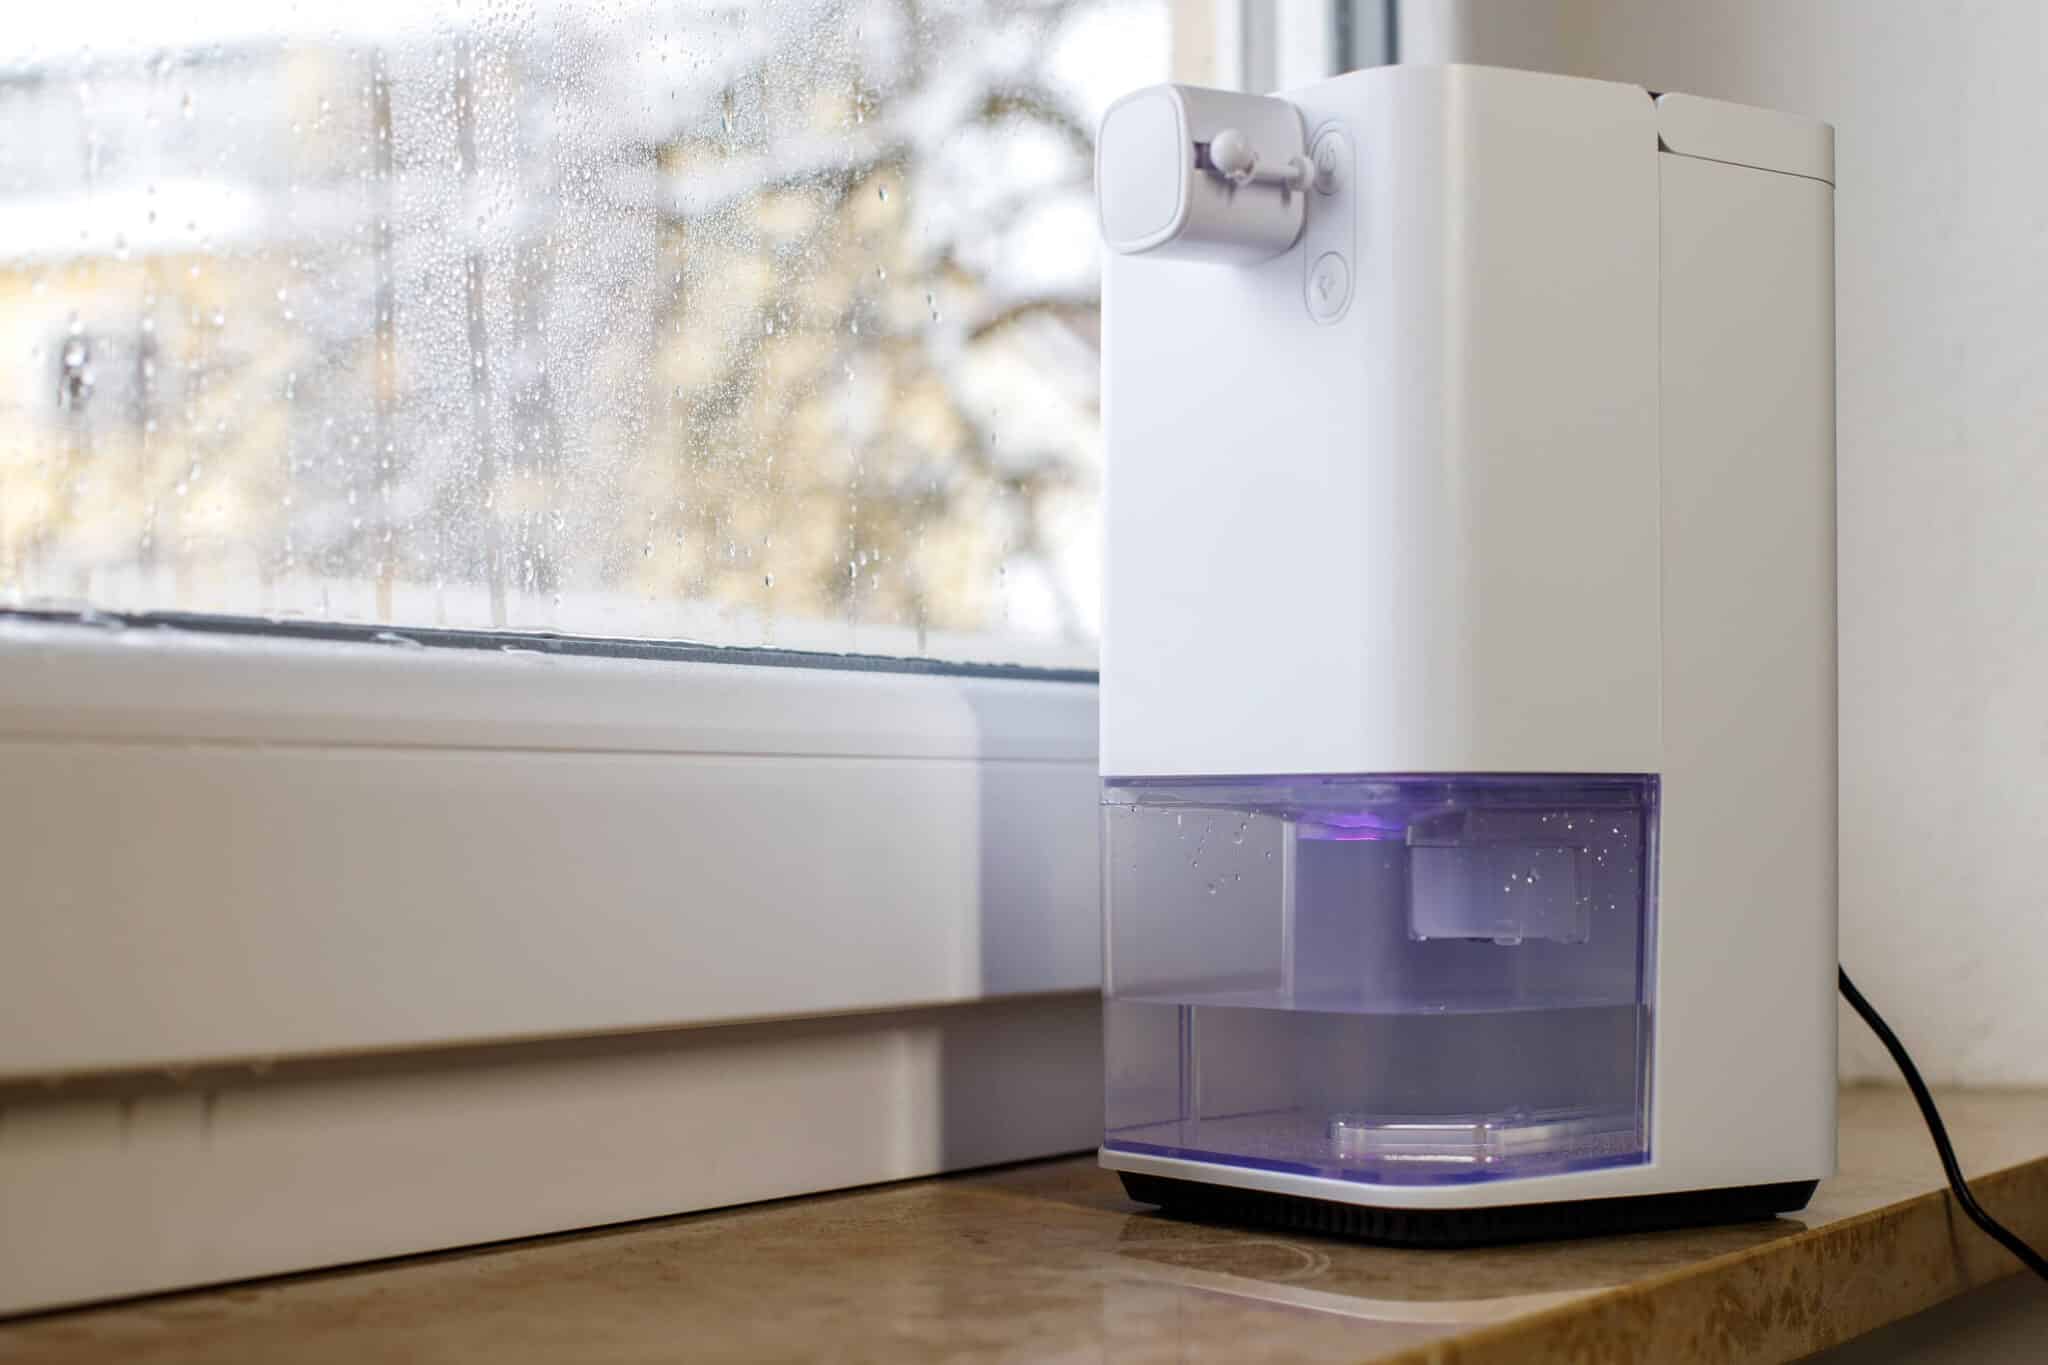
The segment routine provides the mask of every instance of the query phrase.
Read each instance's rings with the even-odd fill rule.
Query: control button
[[[1314,187],[1320,194],[1329,195],[1336,192],[1349,160],[1349,146],[1342,133],[1332,130],[1318,138],[1313,149]]]
[[[1307,284],[1307,305],[1313,318],[1325,322],[1333,320],[1343,312],[1348,302],[1350,290],[1349,270],[1343,256],[1329,251],[1318,258],[1309,272]]]

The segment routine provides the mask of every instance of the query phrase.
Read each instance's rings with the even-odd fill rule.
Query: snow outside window
[[[1097,624],[1097,276],[1090,179],[1094,119],[1116,93],[1167,76],[1166,0],[524,0],[103,1],[92,6],[27,5],[0,26],[0,608],[221,613],[424,627],[497,628],[1089,666]]]

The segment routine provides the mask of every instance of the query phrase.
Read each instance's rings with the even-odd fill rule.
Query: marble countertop
[[[925,1360],[1413,1362],[1785,1360],[1842,1341],[2011,1272],[2017,1265],[1954,1210],[1920,1119],[1903,1089],[1851,1089],[1842,1093],[1840,1171],[1801,1214],[1766,1223],[1471,1251],[1410,1251],[1170,1221],[1130,1202],[1091,1158],[1066,1159],[147,1300],[0,1325],[0,1361],[530,1361]],[[1942,1108],[1982,1202],[2035,1244],[2048,1243],[2048,1091],[1947,1093]]]

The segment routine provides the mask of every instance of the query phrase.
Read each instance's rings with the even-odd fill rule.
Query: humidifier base
[[[1157,1206],[1167,1215],[1203,1221],[1261,1226],[1409,1247],[1451,1248],[1638,1232],[1709,1224],[1760,1221],[1805,1207],[1819,1182],[1812,1180],[1701,1190],[1502,1206],[1428,1209],[1375,1207],[1125,1171],[1119,1173],[1130,1199]]]

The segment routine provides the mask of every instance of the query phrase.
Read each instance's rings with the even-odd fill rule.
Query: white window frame
[[[697,1208],[1090,1146],[1100,1130],[1095,690],[1091,682],[990,669],[978,674],[547,653],[557,642],[508,640],[509,652],[14,619],[0,630],[0,1312]],[[561,1039],[650,1038],[636,1066],[565,1061]],[[309,1159],[320,1163],[313,1187],[239,1178]],[[343,1097],[378,1140],[337,1140],[333,1114]],[[458,1152],[466,1179],[423,1181]]]
[[[153,629],[115,630],[15,622],[0,630],[0,837],[12,899],[0,969],[0,1078],[673,1027],[961,1002],[1097,986],[1094,687],[1067,681],[363,645]],[[118,992],[81,991],[86,982],[122,982]]]
[[[1176,35],[1176,80],[1261,92],[1301,86],[1344,71],[1395,62],[1398,0],[1173,0]]]

